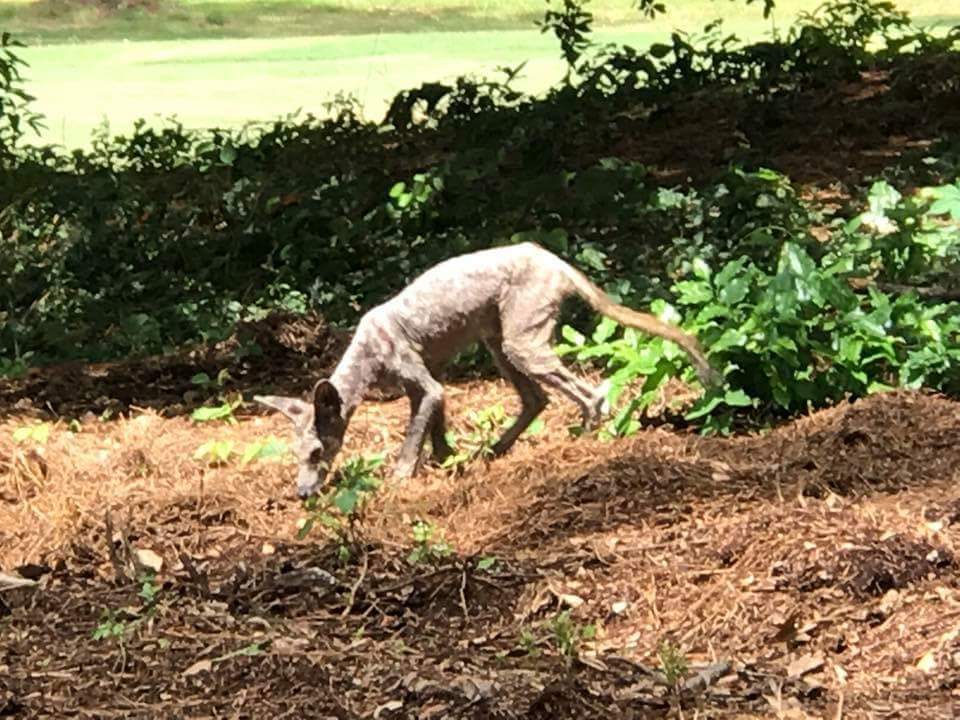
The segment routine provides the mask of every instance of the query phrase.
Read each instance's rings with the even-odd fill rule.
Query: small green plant
[[[450,556],[454,551],[450,544],[445,540],[443,531],[431,522],[418,520],[412,524],[412,532],[414,547],[408,556],[408,562],[413,565],[424,563],[436,563]]]
[[[300,521],[297,537],[302,540],[318,525],[325,527],[333,533],[338,543],[338,554],[341,562],[346,562],[351,554],[350,547],[354,541],[357,527],[362,518],[362,512],[368,499],[382,485],[378,473],[384,462],[383,454],[370,457],[355,456],[347,459],[335,474],[334,487],[324,494],[315,495],[304,501],[305,517]]]
[[[28,352],[16,358],[10,358],[0,357],[0,378],[18,379],[26,375],[29,369],[29,359],[33,354]]]
[[[155,573],[151,571],[143,574],[139,579],[140,587],[138,595],[146,604],[151,605],[156,601],[160,588],[156,581]]]
[[[554,642],[561,655],[572,658],[576,656],[579,637],[578,628],[571,618],[569,611],[563,611],[554,618],[551,623],[551,629]]]
[[[488,458],[492,456],[494,445],[502,433],[512,425],[515,419],[508,419],[503,404],[495,404],[478,411],[469,411],[466,421],[469,425],[469,430],[459,436],[449,431],[447,438],[448,442],[454,451],[443,463],[443,468],[455,468],[466,464],[478,458]],[[535,435],[543,431],[544,425],[542,418],[536,418],[524,432],[525,435]]]
[[[485,556],[478,559],[476,566],[477,570],[485,572],[493,569],[497,563],[497,558],[490,556]]]
[[[658,656],[663,674],[668,685],[675,690],[686,677],[689,670],[689,663],[683,650],[668,639],[663,639],[658,647]]]
[[[234,455],[234,449],[235,445],[233,441],[228,439],[214,440],[203,443],[194,453],[194,459],[204,461],[212,466],[219,466],[226,465]]]
[[[203,372],[198,373],[191,377],[191,383],[202,388],[213,388],[222,389],[229,382],[233,379],[228,369],[224,368],[218,372],[217,377],[212,379],[207,373]]]
[[[523,628],[520,633],[519,642],[519,647],[528,655],[532,657],[537,657],[540,653],[538,640],[535,634],[528,628]]]
[[[112,640],[122,645],[127,631],[127,624],[124,620],[119,620],[114,610],[108,609],[102,610],[100,621],[93,631],[91,636],[93,640],[101,641],[104,640]]]
[[[240,456],[240,465],[243,467],[253,462],[266,461],[279,461],[285,458],[290,451],[288,444],[284,441],[272,435],[264,439],[255,440],[246,444]]]
[[[32,443],[38,445],[45,445],[49,438],[51,430],[51,424],[42,422],[36,422],[28,425],[21,426],[13,431],[12,435],[14,442],[21,444]]]
[[[244,403],[242,397],[238,392],[231,395],[224,397],[219,405],[201,407],[194,410],[190,417],[196,422],[199,423],[221,420],[231,424],[236,424],[237,422],[233,412]]]
[[[254,462],[283,460],[289,452],[289,447],[286,442],[271,435],[271,436],[246,443],[242,451],[238,450],[234,441],[229,439],[215,439],[207,441],[197,448],[194,454],[194,459],[203,461],[213,466],[221,466],[229,464],[234,458],[239,458],[239,466],[244,467]]]

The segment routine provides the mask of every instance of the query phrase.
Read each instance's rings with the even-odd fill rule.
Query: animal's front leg
[[[434,462],[442,465],[445,460],[453,454],[453,450],[448,443],[446,436],[446,432],[445,403],[441,401],[440,406],[435,415],[430,431],[431,435],[432,453]]]
[[[443,402],[443,391],[441,385],[431,378],[432,382],[422,381],[424,385],[410,384],[407,389],[411,404],[411,415],[405,439],[395,464],[394,475],[402,479],[412,477],[418,471],[420,458],[424,442],[438,412],[442,412]]]

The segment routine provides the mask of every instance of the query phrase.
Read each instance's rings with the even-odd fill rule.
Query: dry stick
[[[351,588],[347,603],[341,614],[341,618],[347,617],[352,610],[354,604],[357,591],[365,578],[368,569],[369,557],[369,553],[365,551],[363,557],[363,562],[360,574],[356,581],[351,587]]]
[[[459,593],[460,595],[460,599],[461,607],[465,621],[470,619],[465,595],[465,591],[467,580],[467,564],[465,563],[463,567]]]
[[[108,507],[105,513],[105,524],[106,540],[110,559],[115,571],[117,581],[122,582],[126,577],[126,572],[125,567],[120,558],[116,548],[113,542],[114,529],[111,512]]]

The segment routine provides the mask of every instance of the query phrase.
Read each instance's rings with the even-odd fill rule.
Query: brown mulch
[[[239,323],[232,336],[224,342],[172,355],[103,363],[74,362],[34,368],[21,378],[0,378],[0,418],[9,415],[77,418],[110,414],[128,413],[131,409],[153,409],[168,417],[186,413],[212,400],[219,388],[204,389],[191,380],[198,374],[205,373],[213,380],[224,370],[231,376],[222,390],[248,393],[251,388],[285,394],[303,394],[318,375],[329,373],[349,341],[349,333],[332,328],[314,313],[299,315],[275,313],[262,320]]]
[[[760,436],[707,439],[658,427],[617,442],[567,436],[574,411],[558,402],[545,412],[546,432],[524,438],[510,456],[493,462],[475,461],[458,474],[434,469],[408,484],[387,482],[366,510],[358,541],[346,559],[319,527],[299,541],[296,530],[305,513],[294,498],[290,464],[261,462],[212,468],[192,455],[208,439],[249,440],[288,433],[281,417],[249,417],[232,426],[200,425],[146,411],[108,423],[88,419],[77,433],[57,423],[45,444],[15,443],[11,433],[26,420],[12,417],[0,429],[0,572],[35,579],[34,587],[0,591],[0,712],[9,716],[152,717],[642,717],[951,718],[960,690],[960,588],[958,584],[960,404],[937,396],[895,392],[827,410]],[[403,400],[362,405],[348,438],[347,454],[397,449],[408,410]],[[450,416],[461,429],[466,410],[513,399],[502,381],[450,387]],[[418,517],[434,521],[455,553],[413,564],[410,522]],[[162,559],[154,598],[136,581],[135,560],[146,549]],[[667,682],[659,649],[666,638],[680,648],[689,666],[675,686]],[[122,628],[120,637],[92,638],[105,617]],[[576,653],[562,640],[573,632]]]

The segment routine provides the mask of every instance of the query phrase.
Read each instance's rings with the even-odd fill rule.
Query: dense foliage
[[[319,309],[331,322],[347,324],[441,258],[501,243],[533,239],[571,259],[625,303],[653,306],[699,334],[730,386],[704,399],[688,416],[714,429],[728,428],[732,416],[769,417],[889,385],[927,386],[955,392],[960,333],[955,306],[939,295],[903,286],[951,287],[957,274],[960,191],[952,163],[940,166],[945,180],[921,194],[902,197],[891,184],[879,183],[832,217],[778,172],[734,165],[705,183],[665,186],[644,165],[608,152],[620,140],[620,118],[650,116],[679,96],[731,88],[757,117],[790,104],[812,87],[883,69],[907,94],[956,94],[960,29],[938,38],[916,30],[887,3],[856,0],[830,3],[781,37],[746,47],[711,24],[700,37],[680,34],[643,52],[628,47],[591,48],[577,2],[547,16],[544,27],[558,33],[570,70],[567,80],[540,99],[512,89],[518,69],[507,69],[501,82],[461,79],[453,86],[430,84],[398,95],[384,123],[365,122],[347,100],[327,119],[292,117],[236,131],[139,126],[129,138],[98,134],[90,150],[70,152],[22,145],[23,122],[35,122],[16,74],[18,60],[7,51],[0,89],[0,147],[8,170],[0,181],[0,373],[66,359],[98,360],[172,351],[188,343],[216,341],[228,335],[237,321],[283,310]],[[672,348],[601,323],[590,339],[566,329],[568,352],[611,368],[617,394],[636,376],[648,376],[640,396],[614,421],[611,432],[624,432],[635,426],[635,411],[649,403],[665,379],[683,370],[683,358]]]

